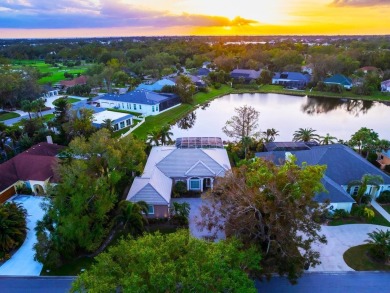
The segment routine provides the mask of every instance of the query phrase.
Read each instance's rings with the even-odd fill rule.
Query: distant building
[[[298,72],[282,72],[280,73],[275,73],[273,78],[272,79],[272,84],[275,84],[282,85],[285,87],[290,88],[301,89],[305,88],[310,81],[311,79],[311,75],[309,74],[305,74]]]
[[[236,81],[238,81],[243,78],[245,81],[245,83],[248,83],[259,78],[262,70],[256,71],[257,70],[241,69],[233,69],[235,70],[231,71],[230,76],[232,78]]]
[[[211,71],[207,68],[199,68],[196,73],[196,76],[200,77],[204,77],[209,75]]]
[[[313,70],[314,66],[313,64],[307,64],[309,65],[305,65],[301,67],[301,71],[304,73],[310,74],[311,75],[313,74]]]
[[[364,73],[364,74],[371,73],[376,73],[380,75],[383,74],[382,70],[376,67],[372,66],[366,66],[361,68],[360,68],[356,71],[360,71]]]
[[[386,81],[381,82],[381,91],[384,92],[390,92],[390,80],[386,80]]]
[[[60,89],[65,90],[71,87],[73,87],[77,85],[85,85],[87,82],[87,76],[84,76],[82,75],[78,77],[71,80],[64,80],[59,82],[58,84]]]
[[[150,84],[146,83],[142,83],[135,89],[138,90],[145,90],[158,92],[161,91],[164,86],[174,86],[176,85],[175,82],[169,79],[162,79]]]
[[[142,90],[133,90],[135,91],[128,92],[122,95],[111,94],[107,94],[99,97],[99,102],[101,107],[106,108],[111,108],[124,110],[139,113],[145,115],[143,116],[157,115],[163,111],[175,106],[180,103],[180,99],[177,95],[173,94],[161,93],[157,93],[152,91]]]
[[[337,74],[333,76],[324,80],[324,83],[330,85],[334,84],[339,85],[346,89],[351,89],[353,85],[352,80],[345,76],[341,74]]]

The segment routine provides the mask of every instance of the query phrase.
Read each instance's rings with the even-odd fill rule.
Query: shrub
[[[349,213],[342,209],[338,209],[334,210],[332,214],[331,213],[332,218],[337,219],[345,218],[349,216]]]
[[[355,216],[366,219],[370,219],[374,217],[375,217],[375,213],[373,209],[370,208],[363,204],[356,207],[354,207],[351,213],[352,214]]]
[[[187,187],[186,183],[182,181],[178,181],[174,186],[173,193],[174,197],[179,197],[181,195],[186,193],[187,191]]]
[[[219,83],[214,83],[214,88],[216,89],[220,89],[221,88],[221,84]]]
[[[386,190],[387,191],[382,191],[380,195],[376,200],[378,203],[390,203],[390,191]]]

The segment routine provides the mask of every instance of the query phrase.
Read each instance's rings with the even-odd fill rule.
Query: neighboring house
[[[184,75],[187,76],[197,88],[202,88],[206,87],[206,83],[203,80],[203,79],[197,76],[192,75],[188,74]],[[179,76],[174,76],[176,77],[172,77],[171,80],[176,83]]]
[[[301,164],[305,162],[309,165],[327,165],[324,178],[321,180],[328,191],[327,193],[321,193],[316,195],[315,200],[319,202],[323,202],[328,199],[330,203],[329,209],[343,209],[349,212],[354,201],[351,196],[356,195],[359,187],[355,185],[348,189],[348,184],[354,180],[360,180],[366,174],[381,175],[385,182],[378,187],[368,185],[366,193],[375,198],[379,196],[382,191],[386,190],[390,190],[390,176],[381,171],[354,151],[348,147],[340,144],[334,144],[330,145],[315,146],[308,150],[292,151],[288,153],[281,151],[258,153],[255,156],[272,160],[277,164],[283,163],[289,154],[295,155],[297,159],[297,164]]]
[[[80,76],[71,80],[64,80],[59,82],[58,84],[60,89],[65,90],[66,90],[69,88],[73,87],[77,85],[85,85],[87,82],[87,76],[82,76],[84,75]]]
[[[202,68],[204,67],[200,68],[199,68],[196,73],[196,76],[201,77],[205,77],[209,75],[211,71],[207,68]]]
[[[168,109],[180,103],[180,99],[177,95],[173,94],[161,93],[156,93],[152,91],[142,90],[133,90],[135,91],[128,92],[122,95],[111,94],[107,94],[99,97],[99,102],[101,107],[106,108],[112,108],[135,112],[143,114],[144,116],[157,115],[163,111]]]
[[[352,80],[345,76],[341,74],[337,74],[333,76],[324,80],[324,83],[327,84],[331,85],[334,84],[339,85],[345,88],[346,89],[351,89],[353,85]]]
[[[275,84],[282,85],[288,88],[292,88],[301,89],[305,88],[310,81],[311,79],[311,75],[309,74],[305,74],[298,72],[283,72],[279,73],[275,73],[272,79],[272,84]]]
[[[156,91],[161,91],[164,86],[174,86],[176,85],[175,82],[169,79],[161,79],[151,84],[149,83],[142,83],[135,89],[138,90],[144,90],[153,91],[158,92]]]
[[[376,73],[380,75],[384,74],[383,73],[382,70],[376,67],[372,66],[367,66],[360,68],[356,71],[360,71],[364,73],[364,74],[371,73]]]
[[[262,70],[256,71],[257,70],[241,69],[233,69],[235,70],[231,71],[230,76],[232,78],[236,81],[239,81],[242,77],[245,81],[245,83],[249,83],[253,80],[255,80],[259,78]]]
[[[4,202],[16,193],[15,187],[19,184],[23,182],[36,194],[44,194],[46,191],[46,184],[55,180],[54,175],[53,168],[57,161],[56,157],[63,147],[58,145],[44,142],[34,145],[34,146],[0,165],[0,203]]]
[[[390,80],[386,80],[386,81],[381,82],[381,91],[384,92],[390,92]]]
[[[266,152],[279,151],[286,151],[290,152],[291,151],[306,150],[310,150],[310,146],[317,145],[319,144],[315,142],[268,142],[270,143],[265,143],[263,148]]]
[[[377,153],[378,157],[377,162],[379,163],[382,170],[385,169],[386,166],[390,165],[390,150],[382,150],[382,151]]]
[[[301,71],[304,73],[306,73],[312,75],[313,73],[314,65],[312,64],[307,64],[309,65],[305,65],[301,67]]]
[[[55,89],[49,85],[44,85],[42,86],[43,92],[42,90],[43,98],[47,98],[52,97],[59,95],[59,90],[57,89]]]
[[[133,115],[127,113],[123,113],[106,110],[107,109],[97,107],[84,103],[78,103],[74,105],[73,104],[72,109],[78,111],[81,109],[89,109],[94,112],[93,117],[93,125],[99,129],[106,119],[111,119],[114,131],[118,131],[133,124]]]
[[[159,146],[153,147],[149,156],[142,176],[135,178],[126,199],[133,202],[144,201],[149,205],[149,216],[158,218],[163,217],[168,217],[172,190],[173,185],[180,181],[185,182],[188,190],[201,192],[208,188],[213,188],[214,182],[219,177],[223,177],[231,168],[227,152],[223,147],[221,138],[189,138],[193,140],[194,144],[183,143],[178,143],[177,146]],[[213,140],[212,144],[208,139]]]

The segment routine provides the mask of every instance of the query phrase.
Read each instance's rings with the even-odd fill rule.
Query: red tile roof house
[[[64,80],[59,82],[59,85],[61,89],[65,90],[68,88],[78,85],[85,85],[87,82],[87,77],[83,75],[71,80]]]
[[[55,180],[53,168],[57,162],[56,156],[63,147],[55,144],[51,144],[46,142],[42,142],[34,146],[20,154],[0,165],[0,203],[3,203],[16,193],[15,187],[23,181],[26,185],[26,186],[31,188],[34,194],[41,194],[45,193],[47,183]]]

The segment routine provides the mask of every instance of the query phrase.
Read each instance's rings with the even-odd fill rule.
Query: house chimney
[[[49,144],[53,144],[53,140],[51,136],[50,135],[46,137],[48,145]]]

